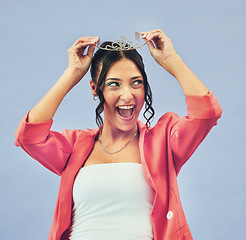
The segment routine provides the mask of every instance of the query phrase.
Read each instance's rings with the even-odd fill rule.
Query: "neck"
[[[106,143],[112,143],[110,144],[120,141],[124,141],[128,140],[138,131],[138,127],[136,123],[135,127],[127,131],[122,131],[124,130],[108,127],[104,125],[102,128],[101,134],[100,134],[99,138],[105,142]]]

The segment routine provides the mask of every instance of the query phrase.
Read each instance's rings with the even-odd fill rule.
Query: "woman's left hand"
[[[207,87],[201,82],[176,53],[170,38],[169,38],[159,29],[148,32],[141,32],[142,37],[146,42],[151,54],[156,61],[158,63],[167,71],[171,74],[177,79],[181,86],[185,95],[207,95],[208,91]]]
[[[143,40],[145,40],[147,44],[151,54],[156,61],[158,63],[167,70],[167,63],[170,57],[175,56],[177,56],[176,52],[174,48],[170,38],[169,38],[159,29],[147,32],[143,32],[141,33]]]

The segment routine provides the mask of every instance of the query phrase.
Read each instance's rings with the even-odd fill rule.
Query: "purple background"
[[[245,12],[246,2],[242,0],[226,1],[221,0],[151,1],[99,1],[51,0],[33,1],[1,0],[0,5],[0,69],[1,93],[0,97],[1,117],[1,140],[0,183],[1,192],[0,203],[0,225],[1,239],[6,240],[20,239],[31,240],[40,240],[47,239],[52,220],[59,183],[59,177],[45,169],[20,149],[14,146],[14,132],[19,122],[26,112],[31,109],[56,81],[67,67],[67,50],[79,36],[100,36],[102,40],[114,40],[122,35],[134,41],[134,30],[145,31],[161,28],[172,40],[176,50],[193,71],[218,98],[223,109],[223,117],[183,168],[178,178],[182,202],[194,239],[205,240],[217,240],[246,239],[245,227],[246,219],[246,191],[245,182],[246,153],[245,128],[244,123],[246,115],[245,110],[246,97],[245,92],[245,59],[246,17]],[[93,100],[89,87],[90,77],[88,73],[77,87],[71,91],[61,105],[54,119],[53,129],[59,131],[65,128],[77,129],[96,128],[94,112],[96,104]],[[153,91],[156,114],[154,124],[164,112],[173,111],[182,116],[186,114],[184,95],[176,80],[167,73],[153,60],[146,46],[138,51],[143,55],[150,84]]]

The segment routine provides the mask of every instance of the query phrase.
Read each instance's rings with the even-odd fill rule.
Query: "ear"
[[[97,96],[98,95],[96,91],[97,86],[95,82],[92,80],[90,80],[90,83],[89,81],[91,89],[93,96]]]

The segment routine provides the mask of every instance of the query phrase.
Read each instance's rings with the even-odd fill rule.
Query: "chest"
[[[103,149],[98,141],[96,141],[94,147],[84,163],[84,166],[92,165],[94,164],[113,163],[129,162],[134,163],[141,163],[141,159],[140,157],[138,139],[134,140],[136,141],[133,141],[126,147],[117,153],[113,154],[108,153]]]

